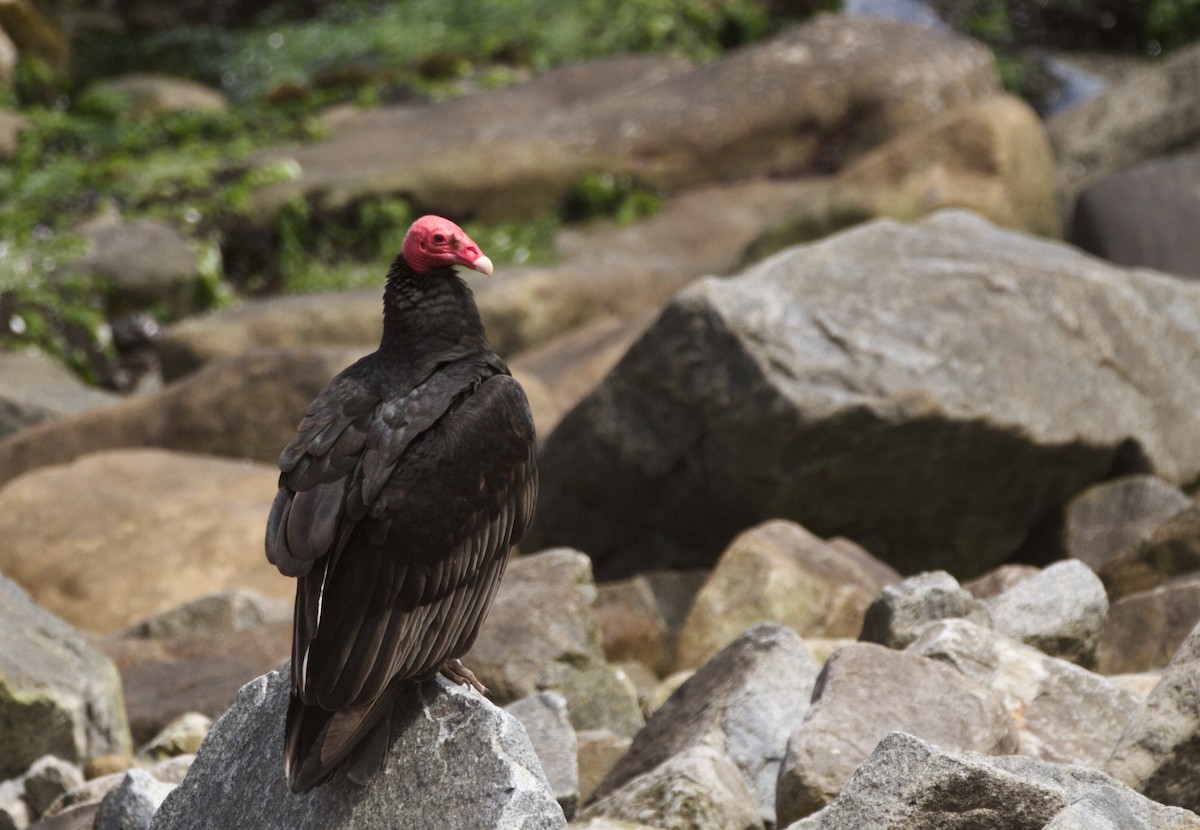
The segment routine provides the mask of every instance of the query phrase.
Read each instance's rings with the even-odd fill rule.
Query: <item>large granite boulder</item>
[[[345,122],[328,140],[289,152],[302,171],[298,179],[265,187],[255,195],[255,211],[266,217],[296,195],[318,199],[326,209],[336,209],[373,195],[405,194],[421,205],[454,215],[508,218],[554,210],[583,175],[599,171],[626,174],[665,193],[738,176],[795,174],[836,167],[907,128],[951,108],[994,93],[999,86],[991,55],[980,44],[951,35],[915,29],[889,21],[827,16],[694,69],[659,59],[619,59],[598,65],[583,64],[555,70],[517,87],[421,109],[388,108]]]
[[[80,764],[105,753],[130,753],[131,742],[118,673],[112,662],[91,648],[69,625],[37,605],[14,583],[0,576],[0,674],[0,781],[24,773],[37,759],[49,754]]]
[[[706,279],[684,289],[592,394],[565,416],[541,454],[542,501],[527,543],[534,548],[567,543],[590,552],[602,581],[657,566],[709,564],[736,533],[767,518],[791,518],[821,537],[844,535],[903,572],[941,568],[969,578],[1009,558],[1081,487],[1123,471],[1153,466],[1166,481],[1185,483],[1200,474],[1200,445],[1193,440],[1200,423],[1200,378],[1188,369],[1198,350],[1200,291],[1162,275],[1112,268],[1063,245],[1001,230],[970,214],[952,210],[908,227],[883,220],[785,252],[731,279]]]
[[[157,392],[131,398],[109,406],[29,428],[0,442],[0,484],[37,467],[66,462],[86,453],[122,447],[156,447],[274,463],[294,432],[308,405],[332,377],[371,349],[307,347],[257,350],[218,361],[199,372]]]
[[[282,600],[294,595],[294,585],[267,562],[262,547],[263,530],[277,486],[278,471],[265,465],[160,450],[142,449],[94,453],[74,462],[33,471],[0,489],[0,569],[30,592],[37,602],[79,628],[104,634],[120,630],[156,612],[218,590],[242,586]]]
[[[269,673],[244,686],[230,710],[213,726],[183,782],[162,804],[151,825],[154,830],[181,830],[185,828],[254,827],[260,830],[312,828],[331,830],[365,827],[417,828],[505,828],[535,830],[566,827],[566,821],[523,729],[515,718],[474,693],[442,678],[412,688],[412,693],[399,702],[384,768],[363,788],[340,775],[304,795],[292,795],[284,779],[282,735],[290,688],[287,671]]]

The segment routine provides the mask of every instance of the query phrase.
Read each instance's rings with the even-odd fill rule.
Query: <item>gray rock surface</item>
[[[33,425],[113,403],[118,400],[115,395],[87,386],[81,379],[47,356],[36,353],[0,352],[0,439]]]
[[[776,809],[781,827],[817,811],[834,800],[860,763],[865,760],[888,733],[903,729],[946,748],[1000,754],[1016,750],[1018,735],[999,694],[941,662],[867,643],[856,643],[838,650],[827,661],[814,690],[812,705],[802,724],[791,735],[779,774]]]
[[[1200,696],[1200,627],[1196,627],[1181,645],[1143,707],[1129,722],[1105,768],[1106,772],[1157,802],[1200,811],[1200,744],[1196,737],[1200,730],[1200,709],[1196,706]]]
[[[541,692],[508,704],[504,709],[519,720],[524,727],[550,786],[567,819],[573,818],[580,804],[580,782],[578,758],[578,744],[575,732],[568,717],[566,700],[558,692]]]
[[[44,756],[33,763],[23,777],[24,798],[34,816],[42,816],[47,810],[60,796],[84,783],[83,773],[78,766],[55,756]]]
[[[94,830],[148,830],[156,812],[169,793],[175,789],[175,785],[164,783],[143,770],[133,769],[126,774],[120,783],[106,794],[100,802],[95,818]]]
[[[319,788],[297,797],[288,790],[283,774],[282,731],[290,684],[285,673],[273,672],[246,685],[203,744],[186,778],[154,814],[153,830],[223,827],[253,827],[261,829],[412,828],[416,830],[458,830],[462,828],[562,828],[567,825],[523,728],[517,720],[475,694],[441,678],[419,687],[399,707],[393,728],[393,741],[383,769],[365,788],[356,786],[340,774]]]
[[[271,600],[252,590],[237,587],[203,596],[157,614],[126,629],[120,636],[159,639],[193,635],[227,633],[239,631],[259,625],[291,618],[291,604],[279,599]]]
[[[1157,804],[1099,772],[1078,766],[1061,766],[1019,756],[995,758],[946,750],[900,732],[888,735],[855,773],[835,802],[823,812],[791,826],[788,830],[892,830],[899,827],[926,830],[964,830],[971,827],[992,830],[1045,830],[1065,810],[1081,805],[1062,819],[1070,822],[1084,810],[1100,811],[1103,819],[1124,830],[1194,830],[1200,826],[1200,818],[1190,812]],[[1089,830],[1100,830],[1105,824],[1088,825]]]
[[[898,584],[885,587],[866,610],[864,622],[859,639],[897,649],[905,648],[920,636],[924,629],[934,622],[945,619],[964,618],[978,624],[991,627],[991,616],[985,603],[966,590],[949,574],[943,571],[934,571],[909,577]]]
[[[613,820],[647,823],[662,830],[691,830],[695,828],[725,828],[729,830],[760,830],[764,827],[754,796],[731,760],[716,748],[698,744],[669,757],[656,767],[627,781],[618,789],[593,802],[581,815],[582,820],[603,817]]]
[[[778,255],[732,279],[704,279],[684,289],[599,386],[561,421],[541,453],[542,499],[527,544],[532,549],[569,543],[589,552],[601,581],[654,567],[709,564],[735,534],[767,518],[791,518],[821,537],[845,535],[904,573],[942,568],[968,578],[1007,560],[1026,543],[1033,529],[1078,490],[1124,469],[1152,464],[1163,479],[1180,484],[1200,475],[1199,377],[1188,371],[1200,322],[1200,290],[1162,275],[1113,268],[1060,244],[1003,231],[966,212],[947,211],[908,227],[882,220]]]
[[[50,754],[68,761],[81,763],[104,753],[130,753],[131,743],[118,673],[112,662],[92,649],[68,624],[38,606],[14,583],[0,575],[0,659],[0,725],[0,780],[23,774],[37,758]]]
[[[1156,588],[1124,596],[1113,603],[1106,618],[1097,650],[1097,671],[1106,674],[1132,673],[1164,668],[1190,633],[1200,622],[1200,574],[1178,578]]]
[[[1116,686],[1110,679],[964,620],[947,620],[931,625],[907,651],[944,662],[1000,694],[1018,732],[1018,753],[1056,763],[1074,763],[1102,769],[1130,719],[1139,711],[1141,703],[1137,696]]]
[[[101,278],[106,285],[109,309],[114,315],[153,308],[164,309],[173,317],[179,317],[199,309],[201,297],[199,260],[188,238],[172,225],[158,219],[138,219],[130,221],[94,221],[85,224],[80,230],[89,243],[89,250],[78,266]]]
[[[1077,560],[1065,560],[1053,564],[986,601],[994,629],[1008,636],[1035,647],[1050,655],[1060,657],[1087,667],[1095,666],[1096,650],[1109,608],[1108,599],[1101,579],[1085,564]]]
[[[660,707],[634,739],[633,744],[596,789],[594,798],[600,799],[627,785],[628,781],[691,749],[710,746],[733,762],[751,792],[763,820],[774,822],[777,778],[787,738],[804,718],[819,669],[797,634],[784,626],[766,623],[754,626],[705,664]]]
[[[1165,521],[1193,503],[1179,488],[1153,476],[1135,475],[1104,482],[1089,488],[1071,500],[1066,509],[1063,546],[1067,555],[1082,561],[1096,571],[1117,554],[1147,538]]]
[[[1121,265],[1147,267],[1196,279],[1200,277],[1200,244],[1188,230],[1200,223],[1200,152],[1159,159],[1111,174],[1087,187],[1080,195],[1072,223],[1071,241],[1087,251]]]

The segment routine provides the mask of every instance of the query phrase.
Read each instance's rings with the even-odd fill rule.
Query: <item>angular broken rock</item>
[[[752,625],[770,620],[786,625],[804,637],[856,637],[862,629],[864,613],[883,586],[899,580],[899,574],[851,543],[833,544],[820,539],[792,521],[772,520],[744,532],[731,542],[693,603],[678,640],[673,671],[698,667]]]
[[[855,643],[834,653],[825,664],[813,694],[813,703],[803,723],[792,733],[779,775],[777,801],[778,824],[782,826],[817,811],[834,800],[860,763],[869,756],[888,733],[898,730],[911,732],[947,748],[1000,754],[1014,751],[1018,744],[1016,731],[999,693],[937,661],[867,643]]]
[[[1105,768],[1106,772],[1154,800],[1200,812],[1200,742],[1196,739],[1200,730],[1200,710],[1197,705],[1200,695],[1200,625],[1182,644],[1143,706],[1129,722]]]
[[[120,783],[108,792],[100,802],[95,818],[94,830],[146,830],[150,827],[153,816],[169,793],[175,789],[175,785],[164,783],[143,770],[133,768],[123,778]]]
[[[1197,830],[1200,820],[1194,813],[1155,803],[1100,772],[1080,766],[1052,764],[1020,756],[990,757],[974,753],[949,751],[898,731],[885,737],[856,771],[836,800],[822,812],[791,826],[787,830],[881,830],[885,828],[919,828],[923,830],[962,830],[967,827],[994,830],[1064,830],[1078,826],[1065,823],[1083,811],[1100,812],[1101,819],[1122,830]],[[1090,830],[1108,830],[1108,825],[1099,823],[1084,825]],[[1050,823],[1069,810],[1059,826]]]
[[[1152,475],[1132,475],[1095,485],[1072,499],[1066,509],[1063,546],[1067,555],[1079,559],[1097,571],[1111,558],[1125,549],[1145,539],[1162,523],[1193,503],[1180,489]]]
[[[634,822],[645,822],[662,830],[690,830],[694,828],[726,828],[730,830],[762,830],[764,825],[753,795],[733,762],[716,748],[697,744],[669,757],[656,767],[629,780],[618,789],[595,801],[581,815],[581,820],[599,817]]]
[[[1120,688],[1105,677],[964,620],[944,620],[930,626],[906,651],[944,662],[1000,694],[1017,728],[1020,754],[1058,763],[1075,763],[1102,769],[1128,722],[1141,707],[1141,701],[1133,694]]]
[[[867,609],[859,640],[898,649],[904,648],[918,638],[926,627],[941,619],[964,618],[981,625],[991,626],[991,618],[985,603],[977,599],[945,571],[936,571],[916,575],[903,580],[898,584],[885,587]]]
[[[1108,598],[1100,578],[1082,561],[1070,559],[1055,563],[986,601],[994,628],[1007,636],[1033,646],[1050,655],[1062,658],[1089,668],[1095,665],[1096,650],[1109,608]]]
[[[365,827],[413,828],[509,828],[525,830],[566,827],[566,823],[525,732],[517,720],[475,694],[442,678],[414,687],[411,695],[398,704],[391,746],[382,771],[365,787],[356,786],[340,773],[323,785],[301,796],[291,793],[284,779],[282,734],[290,687],[286,670],[262,676],[243,688],[231,709],[214,725],[185,778],[155,814],[152,830],[180,830],[184,828],[253,827],[262,830],[305,828],[332,830]]]
[[[1167,665],[1185,639],[1200,622],[1200,574],[1178,578],[1150,590],[1133,593],[1116,600],[1110,607],[1097,649],[1097,671],[1106,674],[1133,673],[1159,669]]]
[[[24,773],[36,759],[49,754],[78,764],[105,753],[131,753],[131,742],[119,676],[112,662],[92,649],[68,624],[38,606],[14,583],[0,575],[0,713],[0,781]]]
[[[647,773],[674,757],[697,747],[712,747],[733,763],[748,786],[763,820],[774,823],[776,779],[788,736],[803,720],[819,669],[796,633],[781,625],[768,623],[754,626],[706,663],[654,713],[643,729],[635,737],[632,745],[597,788],[593,797],[601,799],[626,786],[632,778]]]
[[[563,418],[541,453],[542,501],[527,543],[531,549],[572,544],[591,553],[601,581],[659,567],[709,565],[737,533],[768,518],[789,518],[822,537],[846,536],[904,573],[942,568],[968,579],[1010,558],[1065,500],[1091,483],[1150,463],[1163,479],[1178,484],[1200,477],[1199,375],[1189,370],[1200,320],[1200,288],[1160,274],[1111,267],[1064,245],[997,228],[965,211],[944,211],[911,226],[880,220],[770,258],[734,278],[705,278],[683,290],[594,391]]]
[[[571,819],[577,811],[580,801],[580,782],[578,758],[578,745],[575,732],[568,717],[566,701],[560,693],[548,691],[517,700],[505,707],[506,711],[518,719],[524,727],[552,790],[567,819]]]

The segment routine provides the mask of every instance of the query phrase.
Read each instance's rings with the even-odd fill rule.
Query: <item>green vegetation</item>
[[[587,0],[566,4],[545,0],[407,0],[395,3],[360,1],[332,4],[308,20],[286,19],[287,3],[268,8],[251,28],[229,30],[193,25],[139,36],[93,33],[74,43],[74,80],[60,77],[36,57],[22,55],[14,90],[0,90],[0,106],[18,110],[26,122],[15,156],[0,166],[0,347],[35,345],[95,379],[97,363],[113,357],[105,320],[104,286],[76,267],[85,247],[73,230],[99,212],[114,211],[126,218],[156,216],[181,227],[206,254],[203,278],[208,301],[217,304],[240,292],[321,290],[377,283],[414,213],[401,198],[366,201],[336,216],[318,215],[304,202],[288,204],[250,253],[230,250],[230,230],[238,226],[255,188],[296,174],[287,163],[259,164],[255,155],[264,148],[310,141],[323,135],[316,113],[323,105],[346,100],[367,106],[413,96],[440,99],[514,82],[534,71],[569,62],[626,53],[672,53],[703,60],[769,33],[774,24],[755,0]],[[497,263],[544,263],[551,258],[554,232],[562,223],[609,215],[627,222],[655,211],[659,199],[627,178],[598,175],[581,182],[558,214],[528,222],[466,228]],[[225,92],[235,104],[229,113],[170,113],[145,118],[125,96],[81,83],[134,71],[157,72],[203,81]],[[222,274],[222,252],[231,269]]]

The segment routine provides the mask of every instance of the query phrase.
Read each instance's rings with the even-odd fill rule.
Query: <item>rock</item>
[[[290,688],[287,670],[260,677],[243,688],[229,711],[214,726],[181,785],[163,802],[151,825],[154,830],[219,827],[306,828],[392,827],[397,828],[563,828],[566,824],[523,728],[516,719],[474,693],[441,678],[418,686],[398,704],[390,748],[382,771],[365,787],[358,787],[339,773],[323,786],[298,797],[288,790],[283,773],[281,734]]]
[[[1153,476],[1135,475],[1104,482],[1089,488],[1071,500],[1066,509],[1063,546],[1068,555],[1084,562],[1094,570],[1100,571],[1106,562],[1125,549],[1146,539],[1164,522],[1192,504],[1191,500],[1178,488]]]
[[[596,595],[589,558],[578,551],[558,549],[512,558],[493,605],[473,647],[463,659],[491,691],[495,702],[507,703],[542,690],[555,663],[579,667],[603,662],[593,605]]]
[[[124,783],[129,770],[129,767],[100,776],[89,778],[84,784],[69,791],[54,802],[47,811],[43,819],[51,818],[68,813],[78,817],[80,809],[90,807],[94,811],[107,794]],[[174,758],[151,765],[139,771],[148,774],[158,781],[171,787],[178,785],[186,775],[194,756],[176,756]]]
[[[941,661],[1000,694],[1018,732],[1017,753],[1057,763],[1103,767],[1126,724],[1140,706],[1137,696],[1102,676],[964,620],[947,620],[931,625],[920,638],[908,647],[907,652]]]
[[[93,650],[74,630],[60,619],[36,605],[15,583],[0,575],[0,627],[5,633],[0,639],[0,724],[0,781],[24,773],[35,760],[48,754],[70,762],[82,762],[108,752],[130,753],[131,748],[119,677],[111,662]]]
[[[627,579],[598,585],[595,610],[605,657],[611,663],[635,661],[655,672],[665,669],[668,656],[666,652],[667,624],[659,608],[649,581],[641,575]]]
[[[67,74],[70,60],[70,44],[63,32],[55,22],[40,11],[37,5],[29,0],[5,0],[0,6],[0,28],[17,48],[18,53],[44,60],[56,75],[62,76]]]
[[[518,86],[421,109],[388,108],[342,124],[329,139],[288,152],[303,171],[298,179],[269,186],[255,193],[255,213],[265,218],[300,194],[334,210],[373,196],[400,193],[449,215],[471,215],[483,220],[535,215],[557,208],[581,177],[599,172],[626,175],[665,194],[715,181],[759,175],[781,176],[833,168],[903,130],[951,108],[996,92],[997,80],[990,56],[979,44],[953,36],[917,30],[888,21],[825,16],[694,69],[662,59],[620,59],[558,68]]]
[[[87,386],[75,375],[50,358],[40,353],[29,352],[21,353],[0,353],[0,439],[39,423],[110,404],[117,400],[116,396]]]
[[[521,354],[511,362],[512,371],[534,376],[544,384],[553,397],[550,406],[535,412],[538,435],[543,439],[552,432],[561,416],[587,394],[617,362],[651,322],[651,314],[644,313],[627,320],[614,317],[600,317]]]
[[[165,329],[157,345],[164,381],[170,383],[216,360],[267,348],[311,348],[315,346],[350,347],[360,356],[378,345],[382,334],[382,288],[373,288],[246,300],[234,306],[178,321]]]
[[[210,592],[240,586],[282,599],[293,595],[294,587],[264,560],[261,536],[276,488],[277,471],[265,466],[145,448],[95,453],[68,464],[48,467],[25,475],[0,489],[0,535],[10,541],[0,551],[0,570],[27,589],[38,603],[80,628],[101,633],[115,632],[146,616]],[[72,522],[66,527],[61,524],[63,504],[71,505]]]
[[[1035,647],[1048,654],[1059,657],[1089,668],[1095,665],[1096,650],[1109,608],[1107,596],[1102,582],[1086,564],[1074,559],[1054,563],[1037,574],[1019,582],[1000,594],[986,601],[993,627],[1000,633]]]
[[[261,674],[279,666],[291,653],[292,625],[289,620],[234,632],[156,640],[108,638],[97,644],[117,664],[123,681],[131,731],[136,745],[146,744],[178,718],[190,712],[197,712],[209,718],[217,718],[227,710],[241,687]]]
[[[336,373],[359,358],[367,350],[305,348],[256,351],[214,364],[188,378],[156,392],[29,429],[0,442],[0,485],[36,467],[68,462],[86,453],[122,447],[153,447],[256,460],[274,465],[310,402]]]
[[[24,798],[24,782],[19,778],[0,782],[0,830],[25,830],[34,819]]]
[[[212,718],[197,712],[189,712],[172,721],[158,734],[138,750],[137,758],[140,762],[150,764],[178,756],[195,754],[204,738],[212,728],[213,722]]]
[[[596,788],[609,773],[618,760],[626,753],[632,742],[631,738],[621,736],[607,729],[581,731],[577,733],[577,759],[579,775],[579,803],[584,804],[590,800]]]
[[[46,755],[34,762],[23,776],[24,798],[34,816],[42,816],[55,800],[68,791],[82,785],[84,780],[81,770],[74,764],[52,755]]]
[[[168,223],[155,219],[86,222],[79,230],[90,248],[77,266],[101,279],[106,291],[110,315],[115,316],[150,309],[164,309],[172,317],[177,318],[199,310],[203,291],[198,258],[188,238]]]
[[[845,535],[903,573],[942,568],[969,578],[1011,558],[1066,499],[1089,484],[1149,464],[1165,480],[1181,484],[1200,475],[1200,445],[1192,440],[1200,425],[1200,378],[1181,370],[1195,350],[1194,327],[1200,327],[1200,291],[1161,275],[1111,268],[1065,246],[1000,230],[968,213],[949,210],[909,227],[881,221],[779,255],[733,279],[704,279],[684,289],[599,386],[564,418],[542,448],[540,510],[526,542],[531,549],[571,543],[589,552],[602,582],[652,568],[709,564],[735,534],[768,518],[790,518],[821,537]]]
[[[963,583],[962,587],[977,599],[986,600],[999,594],[1026,578],[1039,572],[1040,568],[1030,565],[1011,563],[1001,565],[975,579]]]
[[[667,758],[654,768],[631,779],[618,789],[594,801],[580,816],[584,819],[602,817],[632,822],[648,821],[661,830],[687,830],[691,828],[728,828],[732,830],[761,830],[764,826],[753,794],[731,760],[718,750],[706,745],[695,745]]]
[[[229,101],[222,93],[204,85],[186,79],[148,73],[133,73],[104,79],[91,85],[87,91],[97,90],[118,95],[127,99],[130,113],[137,117],[153,117],[176,112],[226,112],[229,108]]]
[[[680,634],[674,664],[674,671],[698,667],[756,623],[772,621],[788,626],[803,637],[854,637],[862,630],[864,614],[875,596],[886,584],[900,580],[897,573],[854,546],[835,546],[824,542],[793,522],[775,519],[739,534],[722,554],[708,580],[697,595]]]
[[[681,570],[653,570],[641,574],[650,585],[667,626],[666,640],[664,645],[666,654],[673,655],[676,649],[677,639],[696,596],[711,572],[706,567]]]
[[[942,570],[909,577],[898,584],[886,587],[867,609],[859,640],[898,649],[904,648],[918,638],[926,627],[935,621],[953,618],[964,618],[986,627],[991,627],[991,617],[987,605],[962,588],[953,577]]]
[[[1200,246],[1186,229],[1200,223],[1200,195],[1196,192],[1200,178],[1200,153],[1185,155],[1158,159],[1110,174],[1088,186],[1079,196],[1072,222],[1071,241],[1082,249],[1121,265],[1146,267],[1200,279]]]
[[[270,622],[291,619],[291,604],[281,599],[270,600],[255,591],[239,588],[232,588],[201,597],[166,610],[134,625],[122,632],[121,636],[148,639],[165,639],[184,636],[226,633],[240,631]]]
[[[1050,237],[1061,235],[1053,153],[1041,120],[1029,105],[1014,96],[1001,94],[971,103],[907,130],[855,161],[832,178],[814,182],[793,211],[775,222],[747,250],[745,261],[752,262],[791,245],[812,241],[860,222],[883,217],[912,221],[946,207],[970,208],[997,225]]]
[[[789,830],[857,830],[908,827],[926,830],[954,830],[973,826],[990,830],[1043,830],[1068,809],[1064,823],[1084,809],[1108,802],[1103,817],[1123,829],[1194,830],[1200,820],[1193,813],[1156,804],[1099,772],[1078,766],[1061,766],[1018,756],[995,758],[972,753],[949,751],[898,731],[887,736],[858,769],[832,806]],[[1105,824],[1088,825],[1089,830],[1101,830]]]
[[[9,110],[0,108],[0,161],[7,161],[15,156],[19,147],[20,133],[27,127],[28,123],[26,119],[18,114]],[[0,85],[3,85],[3,65],[5,53],[5,43],[6,39],[2,31],[0,31]]]
[[[148,830],[155,813],[170,792],[174,790],[175,786],[161,782],[146,772],[134,768],[126,774],[121,783],[108,792],[100,802],[95,818],[95,830]]]
[[[581,802],[578,750],[576,735],[567,714],[566,700],[556,692],[542,692],[510,703],[505,709],[523,725],[551,789],[566,818],[573,818]]]
[[[1196,740],[1200,719],[1195,702],[1200,695],[1200,627],[1192,631],[1179,648],[1164,672],[1161,680],[1128,724],[1105,767],[1105,771],[1155,801],[1192,810],[1200,809],[1200,793],[1195,785],[1200,771],[1200,745]]]
[[[632,737],[644,724],[638,688],[622,668],[605,663],[584,660],[576,664],[560,661],[550,664],[538,680],[545,688],[559,691],[567,700],[570,720],[576,730],[609,729],[620,735]]]
[[[1200,72],[1200,44],[1182,48],[1136,72],[1107,91],[1051,119],[1047,124],[1058,161],[1060,196],[1065,216],[1071,216],[1078,195],[1090,184],[1111,173],[1163,155],[1200,147],[1200,91],[1191,82]]]
[[[1181,577],[1150,590],[1127,595],[1111,604],[1097,649],[1097,671],[1106,674],[1142,672],[1165,667],[1186,637],[1200,622],[1200,576]]]
[[[769,623],[754,626],[705,664],[652,715],[629,749],[595,790],[596,807],[640,776],[651,775],[658,780],[664,775],[651,772],[698,748],[712,748],[734,764],[751,793],[762,821],[774,824],[777,777],[787,738],[805,716],[818,670],[798,634],[783,626]],[[627,815],[598,809],[584,814]],[[741,826],[701,823],[695,826]]]
[[[1192,573],[1200,569],[1200,506],[1191,505],[1160,524],[1149,536],[1109,559],[1100,569],[1099,573],[1111,599],[1116,600],[1134,593],[1153,589],[1176,577]]]
[[[946,748],[997,754],[1012,752],[1017,746],[1018,736],[999,695],[986,686],[937,661],[867,643],[857,643],[839,650],[826,662],[813,693],[812,705],[801,726],[791,733],[779,775],[777,801],[778,825],[783,827],[818,810],[833,801],[854,772],[888,733],[898,730],[909,731]]]

